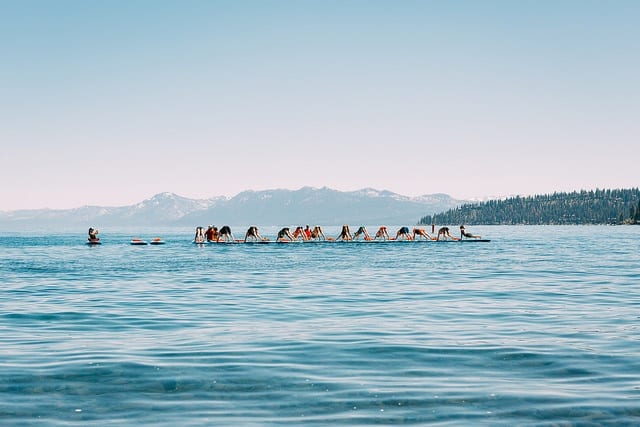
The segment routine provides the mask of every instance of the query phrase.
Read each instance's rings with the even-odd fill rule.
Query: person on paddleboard
[[[264,238],[259,234],[257,226],[250,226],[247,231],[245,235],[244,242],[247,242],[248,239],[251,239],[255,241],[261,240],[263,241],[267,239],[265,238]]]
[[[307,237],[307,236],[302,226],[297,226],[293,233],[294,239],[297,240],[300,238],[304,241],[304,240],[308,240]]]
[[[326,240],[326,238],[321,227],[319,226],[315,226],[311,232],[311,239],[318,240]]]
[[[290,241],[294,241],[295,239],[291,232],[289,227],[285,227],[280,230],[279,231],[277,235],[276,242],[281,241],[285,241],[286,238]]]
[[[224,239],[224,241],[234,241],[235,239],[229,226],[225,224],[220,230],[216,240],[218,242],[222,239]]]
[[[365,226],[360,226],[353,236],[353,239],[356,240],[361,236],[363,236],[364,240],[372,240]]]
[[[336,240],[340,240],[347,241],[353,240],[353,237],[351,233],[348,225],[343,225],[341,231],[340,235],[336,238]]]
[[[194,242],[197,243],[203,243],[205,242],[204,229],[202,226],[197,226],[196,229],[194,238]]]
[[[99,241],[98,235],[99,233],[98,229],[93,229],[95,228],[90,227],[88,231],[88,239],[90,242],[94,242]]]
[[[396,235],[396,240],[400,240],[401,238],[407,240],[412,240],[412,238],[410,234],[409,228],[405,226],[402,226],[398,231]]]
[[[438,230],[438,234],[436,240],[440,240],[441,235],[445,241],[448,237],[449,238],[453,240],[460,240],[460,239],[451,235],[450,232],[449,228],[445,226],[446,227],[442,227]]]
[[[217,240],[218,232],[218,228],[212,225],[209,225],[205,233],[205,235],[207,242],[213,242]]]
[[[427,240],[433,240],[433,239],[424,229],[420,228],[414,228],[412,237],[414,241],[415,240],[417,235],[418,237],[419,238],[423,237]]]
[[[480,239],[483,238],[479,235],[473,235],[472,233],[468,232],[466,232],[464,225],[461,225],[460,228],[461,235],[461,239],[464,238],[469,238]]]
[[[390,240],[390,237],[387,230],[387,227],[383,225],[382,227],[381,225],[375,235],[374,240],[379,238],[383,240]]]

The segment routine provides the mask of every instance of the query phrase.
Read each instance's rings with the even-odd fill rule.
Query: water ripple
[[[164,234],[167,244],[161,247],[130,247],[123,233],[120,242],[94,248],[81,244],[82,236],[62,234],[47,240],[0,234],[0,272],[4,283],[0,291],[0,420],[4,424],[61,426],[95,424],[168,426],[317,424],[552,425],[637,425],[640,418],[640,358],[639,348],[640,266],[638,256],[640,229],[623,227],[488,227],[477,231],[492,238],[491,244],[263,245],[196,246],[178,232]]]

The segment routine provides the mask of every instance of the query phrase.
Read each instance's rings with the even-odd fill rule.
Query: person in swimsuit
[[[281,241],[285,241],[286,238],[290,241],[294,241],[295,239],[291,232],[289,227],[284,227],[278,232],[276,242]]]
[[[340,235],[335,239],[337,240],[350,241],[354,239],[351,233],[348,225],[343,225],[341,231]]]
[[[90,228],[89,227],[88,234],[88,240],[92,242],[96,242],[100,240],[97,235],[99,234],[99,233],[98,229]]]
[[[311,240],[312,236],[311,230],[309,226],[310,225],[306,225],[304,229],[304,233],[306,237],[306,240]]]
[[[307,240],[306,235],[302,226],[297,226],[293,233],[294,239],[296,239],[300,238],[304,241],[305,240]]]
[[[326,240],[326,238],[320,226],[315,226],[313,230],[311,232],[311,238],[317,240],[321,240],[319,239]]]
[[[357,240],[361,235],[363,236],[364,240],[372,240],[365,226],[360,226],[353,236],[353,240]]]
[[[205,235],[207,242],[212,242],[217,240],[218,232],[217,227],[212,226],[214,225],[209,225],[205,233]]]
[[[262,240],[263,241],[267,239],[263,237],[259,234],[258,227],[256,226],[250,226],[247,231],[245,235],[244,242],[246,242],[250,238],[254,241]]]
[[[433,240],[431,236],[425,230],[421,228],[414,228],[413,231],[413,235],[412,237],[414,241],[416,238],[417,235],[419,239],[423,237],[427,240]]]
[[[466,232],[465,228],[462,224],[460,227],[461,236],[461,240],[463,238],[469,238],[480,239],[483,238],[479,235],[473,235],[472,233]]]
[[[409,228],[405,226],[402,226],[398,231],[396,235],[396,240],[400,240],[401,238],[407,240],[412,240],[412,238],[410,234]]]
[[[390,238],[389,233],[388,235],[387,227],[385,226],[380,226],[377,232],[376,233],[374,240],[380,238],[383,240],[389,240]]]
[[[216,242],[218,242],[222,239],[227,242],[232,241],[236,240],[235,239],[229,226],[226,225],[222,227],[221,228],[218,235],[216,239]]]
[[[195,243],[204,243],[205,239],[204,235],[204,231],[203,227],[200,226],[196,227],[196,228],[194,240]]]
[[[445,241],[448,237],[449,238],[453,240],[460,240],[460,239],[451,235],[448,227],[442,227],[438,230],[438,234],[436,240],[440,240],[441,235]]]

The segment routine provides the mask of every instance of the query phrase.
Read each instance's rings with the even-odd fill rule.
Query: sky
[[[86,205],[119,206],[133,204],[164,191],[192,198],[232,196],[242,191],[313,186],[348,191],[369,187],[412,196],[442,192],[460,199],[539,194],[597,188],[627,188],[640,186],[637,170],[640,143],[640,1],[494,1],[330,0],[270,1],[123,0],[101,1],[0,0],[0,210],[77,207]]]

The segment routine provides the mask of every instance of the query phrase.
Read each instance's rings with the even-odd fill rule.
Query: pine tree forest
[[[579,192],[557,192],[550,195],[540,195],[524,197],[518,196],[500,200],[492,200],[484,202],[466,204],[442,213],[424,216],[420,220],[420,224],[514,225],[519,224],[538,225],[549,224],[640,224],[640,191],[637,187],[630,189],[598,189],[589,191],[583,190]]]

